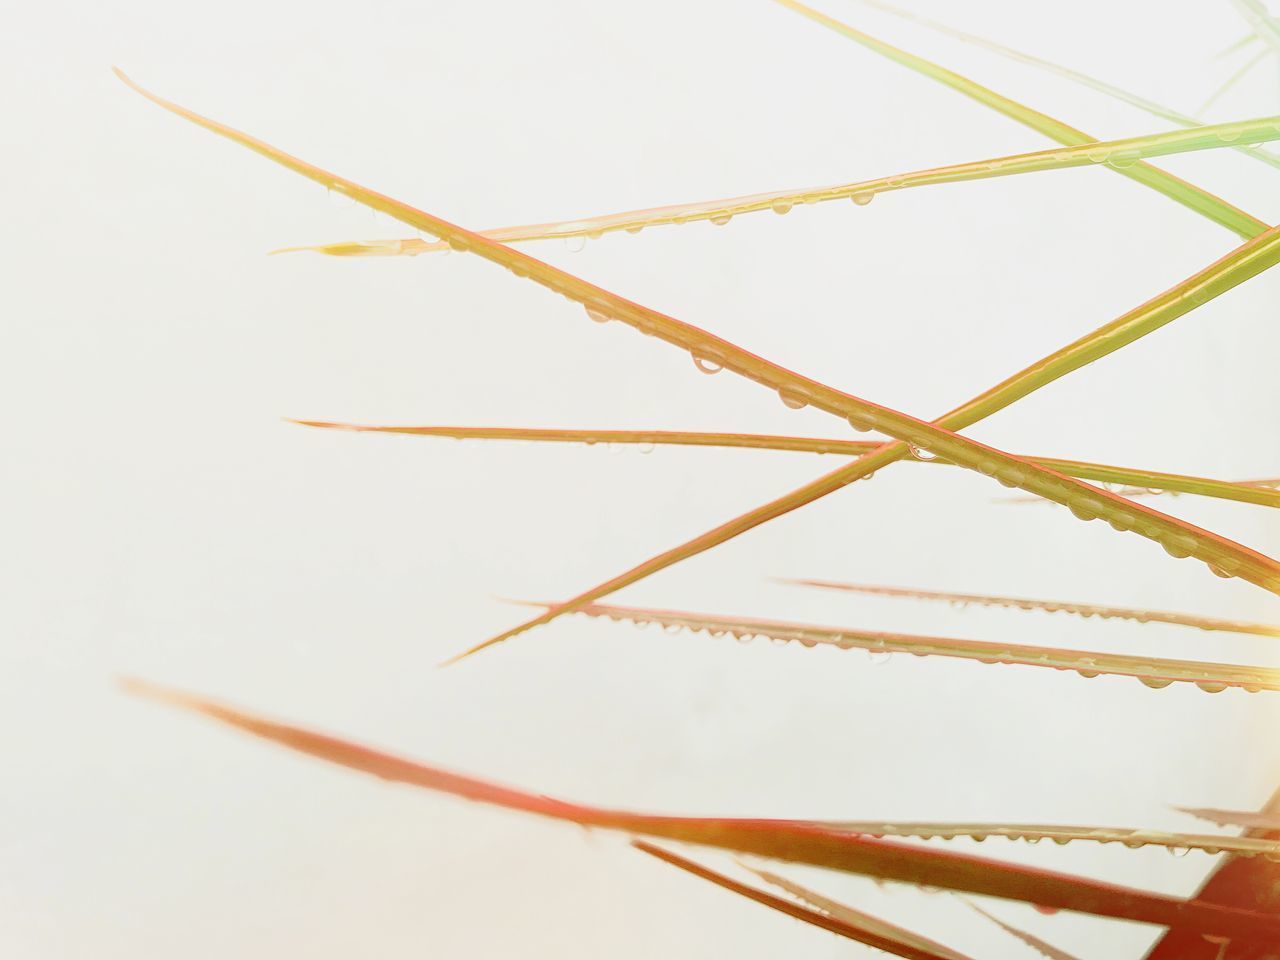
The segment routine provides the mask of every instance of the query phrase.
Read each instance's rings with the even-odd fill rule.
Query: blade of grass
[[[1275,51],[1280,52],[1280,21],[1271,15],[1267,8],[1258,0],[1232,0],[1234,5],[1255,33],[1268,45]]]
[[[1211,808],[1175,807],[1179,811],[1220,826],[1231,826],[1270,833],[1280,833],[1280,815],[1245,811],[1235,811]]]
[[[962,898],[963,902],[976,912],[1002,929],[1007,933],[1023,942],[1040,953],[1049,960],[1078,960],[1075,956],[1064,951],[1035,936],[1000,919],[966,898]]]
[[[1280,913],[1280,864],[1269,858],[1243,859],[1228,856],[1210,875],[1191,901],[1237,907],[1274,915]],[[1221,938],[1210,938],[1180,930],[1169,930],[1159,939],[1147,955],[1147,960],[1266,960],[1268,951],[1261,949],[1251,952],[1247,945],[1231,943],[1228,955]],[[1280,818],[1280,791],[1276,791],[1261,811],[1263,817]],[[1251,828],[1246,835],[1280,841],[1280,832]],[[1273,938],[1268,944],[1273,948],[1276,942]]]
[[[590,430],[543,428],[380,425],[290,419],[292,423],[315,428],[355,432],[387,433],[446,438],[595,444],[701,446],[862,456],[881,447],[884,441],[826,439],[771,435],[680,431]],[[1280,508],[1280,491],[1261,486],[1259,481],[1240,483],[1055,458],[1025,457],[1028,461],[1073,477],[1141,487],[1145,493],[1151,488]],[[923,460],[912,458],[913,463],[954,466],[944,459]],[[1136,495],[1130,490],[1114,491],[1126,496]]]
[[[445,240],[455,249],[468,251],[583,305],[592,320],[617,320],[685,350],[697,357],[775,390],[788,406],[810,405],[865,429],[875,428],[902,443],[900,452],[884,447],[892,460],[909,451],[936,456],[1066,506],[1081,520],[1102,519],[1118,531],[1134,533],[1161,545],[1171,556],[1200,559],[1218,575],[1240,578],[1280,595],[1280,565],[1275,560],[1198,527],[954,433],[943,421],[933,424],[833,388],[776,365],[710,333],[626,299],[532,257],[316,167],[241,132],[204,117],[146,91],[117,70],[120,79],[155,104],[329,188],[336,189],[360,203]],[[1108,353],[1269,267],[1280,257],[1280,232],[1272,230],[1238,248],[1210,268],[1105,327],[1106,335],[1086,337],[953,412],[955,420],[969,423],[1075,368]],[[743,517],[771,514],[778,504],[844,486],[879,455],[874,452],[807,487]],[[555,618],[568,608],[561,607],[478,645],[451,659],[456,660]],[[616,578],[569,602],[578,606],[614,590]],[[742,517],[717,531],[738,525]]]
[[[632,840],[632,847],[682,870],[794,918],[907,960],[969,960],[962,955],[865,914],[857,914],[858,921],[835,915],[828,911],[812,909],[757,889],[667,850],[641,840]]]
[[[259,717],[212,700],[135,679],[124,684],[134,694],[192,711],[296,751],[387,780],[562,821],[710,847],[896,881],[1022,901],[1049,907],[1239,938],[1280,937],[1280,918],[1160,895],[1093,880],[951,852],[944,852],[828,831],[803,822],[775,820],[662,816],[599,808],[562,801],[425,765],[348,741]]]
[[[1096,142],[1096,138],[972,81],[951,70],[883,42],[838,20],[794,0],[774,1],[854,41],[878,54],[938,82],[1063,144],[1074,145]],[[1148,164],[1138,163],[1119,172],[1161,193],[1246,238],[1251,238],[1266,230],[1268,225],[1204,190]]]
[[[995,664],[1010,664],[1076,672],[1087,679],[1101,675],[1132,677],[1157,690],[1175,682],[1194,683],[1203,690],[1214,693],[1237,687],[1247,692],[1280,691],[1280,670],[1262,667],[1158,658],[1090,651],[867,630],[649,608],[589,604],[575,612],[589,616],[705,633],[733,636],[743,640],[761,636],[780,642],[797,642],[806,647],[822,645],[846,649],[862,649],[874,654],[908,653],[918,657],[939,656]]]
[[[857,928],[874,932],[897,944],[904,945],[930,956],[935,956],[948,960],[966,960],[965,956],[945,946],[906,929],[827,897],[813,890],[770,871],[753,867],[747,864],[739,864],[745,869],[766,883],[783,890],[793,897],[824,914]]]
[[[1219,631],[1280,638],[1280,626],[1219,619],[1183,613],[1070,602],[919,589],[878,585],[870,585],[819,579],[781,579],[777,582],[834,590],[901,598],[945,601],[953,604],[993,606],[1066,613],[1078,616],[1174,624],[1210,631]]]
[[[702,221],[723,225],[737,216],[764,211],[786,213],[799,204],[810,204],[849,199],[862,206],[881,194],[919,187],[955,183],[1094,165],[1126,170],[1141,159],[1280,139],[1280,116],[1262,118],[1018,154],[905,173],[834,186],[779,191],[725,199],[628,211],[574,220],[497,228],[481,231],[484,237],[506,243],[545,239],[583,237],[593,238],[619,231],[635,232],[657,226]],[[413,256],[448,249],[447,243],[411,239],[346,241],[327,245],[284,248],[273,253],[309,251],[340,257]]]
[[[1219,260],[1161,294],[991,388],[934,422],[948,429],[962,430],[1080,367],[1093,362],[1150,333],[1280,261],[1280,226],[1244,243]],[[879,469],[912,455],[910,444],[891,442],[849,464],[663,552],[575,596],[559,606],[476,645],[447,663],[504,641],[628,586],[874,474]],[[855,421],[861,428],[877,424]]]
[[[1208,110],[1212,106],[1269,55],[1272,51],[1264,49],[1240,67],[1223,82],[1200,107],[1201,112]],[[1269,157],[1275,156],[1256,147],[1241,148],[1246,152],[1254,152]]]
[[[1048,72],[1089,88],[1155,116],[1186,127],[1202,126],[1204,121],[1075,70],[916,14],[880,0],[854,0],[862,4],[1004,57]],[[1274,167],[1280,167],[1280,157],[1255,146],[1239,146],[1239,150]]]

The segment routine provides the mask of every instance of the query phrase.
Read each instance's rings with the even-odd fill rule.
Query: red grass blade
[[[562,801],[435,768],[334,737],[262,718],[205,698],[136,680],[124,682],[129,692],[193,711],[302,753],[384,779],[567,822],[736,851],[762,857],[812,865],[890,880],[1022,901],[1039,905],[1241,939],[1280,938],[1280,918],[1206,903],[1191,902],[1093,880],[956,853],[935,851],[828,830],[806,823],[782,820],[661,816],[593,807]]]

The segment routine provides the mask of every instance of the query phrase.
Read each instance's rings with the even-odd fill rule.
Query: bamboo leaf
[[[469,251],[583,305],[592,320],[615,320],[677,346],[697,357],[775,390],[790,407],[810,405],[865,429],[876,428],[902,443],[881,448],[891,461],[909,450],[943,458],[1017,488],[1071,507],[1080,520],[1103,519],[1118,531],[1131,532],[1160,544],[1171,556],[1198,558],[1219,575],[1242,578],[1271,592],[1280,593],[1280,564],[1257,552],[1185,522],[952,432],[951,423],[967,425],[1076,367],[1108,353],[1271,266],[1280,256],[1280,232],[1273,229],[1244,245],[1192,279],[1107,326],[1104,339],[1094,334],[1068,347],[933,424],[833,388],[776,365],[722,338],[633,302],[518,251],[316,167],[252,137],[151,94],[117,71],[123,81],[158,105],[310,179],[448,242],[454,249]],[[880,454],[872,453],[805,488],[718,528],[712,535],[741,532],[744,517],[754,525],[788,510],[857,479]],[[455,660],[496,644],[638,579],[635,569],[523,624],[462,652]],[[688,545],[655,559],[663,566],[688,554]]]
[[[917,24],[936,32],[978,47],[1006,58],[1054,74],[1128,104],[1153,115],[1185,127],[1201,126],[1204,121],[1075,70],[913,13],[881,0],[856,0],[864,5]],[[1280,157],[1255,146],[1238,146],[1240,151],[1272,166],[1280,167]]]
[[[1244,939],[1280,936],[1280,917],[1174,898],[1078,877],[951,852],[934,851],[900,843],[827,830],[800,821],[663,816],[606,809],[562,801],[425,765],[331,736],[259,717],[213,700],[137,680],[124,682],[129,692],[204,715],[296,751],[381,778],[484,803],[587,826],[712,847],[896,881],[1027,902],[1043,906]]]
[[[797,642],[806,647],[831,646],[843,649],[862,649],[874,654],[908,653],[918,657],[939,656],[995,664],[1007,664],[1073,671],[1088,679],[1101,675],[1131,677],[1156,690],[1176,682],[1193,683],[1206,692],[1216,693],[1232,687],[1251,692],[1280,691],[1280,670],[1262,667],[1158,658],[1090,651],[867,630],[647,608],[590,604],[576,611],[588,616],[642,624],[657,624],[666,628],[733,636],[742,640],[763,637],[780,642]]]
[[[1058,601],[974,594],[877,585],[869,585],[817,579],[784,579],[779,582],[850,592],[902,598],[945,601],[953,604],[1008,607],[1017,609],[1067,613],[1077,616],[1175,624],[1210,631],[1219,631],[1280,638],[1280,626],[1219,619],[1183,613]]]
[[[727,447],[859,456],[878,450],[883,441],[825,439],[771,435],[677,431],[608,430],[580,430],[545,428],[368,425],[310,420],[290,420],[300,425],[333,430],[469,439],[573,443],[638,445],[644,448],[661,445]],[[1252,481],[1241,483],[1085,462],[1041,457],[1025,457],[1028,461],[1076,478],[1134,485],[1128,489],[1113,491],[1127,497],[1154,492],[1152,488],[1280,508],[1280,490],[1272,489],[1278,481]],[[923,460],[912,458],[910,462],[954,466],[944,459]]]
[[[890,45],[795,0],[774,0],[780,4],[854,41],[878,54],[932,79],[1063,144],[1074,145],[1096,142],[1096,138],[1009,98],[939,65]],[[1146,163],[1139,163],[1120,172],[1226,227],[1246,239],[1254,237],[1266,230],[1268,225],[1210,193]]]
[[[785,214],[798,205],[849,199],[862,206],[879,195],[917,187],[963,182],[1094,165],[1125,169],[1144,158],[1270,141],[1280,139],[1280,116],[1262,118],[1019,154],[894,175],[841,185],[772,192],[732,198],[635,210],[565,221],[496,228],[480,232],[487,238],[505,243],[559,238],[596,237],[620,231],[632,233],[657,226],[702,221],[723,225],[738,216],[765,211]],[[284,248],[273,253],[308,251],[339,257],[414,256],[448,249],[448,243],[409,239],[347,241],[326,245]]]
[[[807,923],[908,960],[969,960],[962,955],[865,914],[849,910],[842,916],[829,911],[811,909],[749,886],[688,859],[644,841],[633,840],[631,845],[643,852],[726,889]]]

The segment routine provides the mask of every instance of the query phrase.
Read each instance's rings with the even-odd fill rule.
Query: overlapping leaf
[[[595,444],[637,445],[643,448],[663,445],[738,448],[860,456],[882,447],[884,441],[826,439],[772,435],[678,431],[604,430],[498,427],[368,425],[296,419],[302,425],[325,429],[463,439],[498,440]],[[1024,457],[1029,461],[1074,478],[1129,485],[1129,489],[1113,491],[1129,498],[1136,490],[1184,493],[1280,508],[1280,491],[1256,481],[1240,483],[1102,464],[1042,457]],[[954,466],[941,457],[928,460],[913,458],[911,462]]]
[[[221,703],[135,680],[126,683],[130,692],[190,710],[294,750],[384,779],[506,808],[588,826],[701,845],[890,880],[1016,900],[1045,906],[1247,940],[1280,937],[1280,917],[1175,898],[1064,874],[826,829],[803,821],[663,816],[606,809],[563,801],[435,768],[341,739],[259,717]]]
[[[965,956],[901,928],[864,913],[846,908],[836,911],[820,908],[812,909],[757,889],[672,852],[638,839],[631,844],[637,849],[685,871],[756,902],[810,924],[907,960],[969,960]]]
[[[631,233],[658,226],[703,221],[722,226],[737,216],[764,211],[787,213],[795,206],[848,199],[863,206],[879,195],[917,187],[963,182],[1094,165],[1125,169],[1144,158],[1280,139],[1280,116],[1168,132],[968,162],[833,186],[778,191],[726,199],[635,210],[565,221],[494,228],[480,232],[485,237],[506,243],[557,238],[597,237],[622,230]],[[306,250],[339,257],[410,256],[450,249],[446,242],[409,239],[347,241],[316,246],[284,248],[280,253]]]

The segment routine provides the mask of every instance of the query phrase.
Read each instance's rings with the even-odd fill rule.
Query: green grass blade
[[[1049,116],[1015,101],[937,64],[881,41],[838,20],[794,0],[774,1],[834,31],[887,58],[934,80],[1063,144],[1074,145],[1095,142],[1096,138]],[[1211,219],[1244,238],[1251,238],[1266,230],[1268,225],[1212,194],[1148,164],[1138,163],[1119,172],[1167,196],[1194,211]]]
[[[1275,51],[1280,52],[1280,20],[1272,16],[1264,4],[1257,0],[1231,0],[1237,9],[1255,33],[1268,45]]]
[[[740,640],[767,638],[777,642],[798,643],[805,647],[830,646],[846,650],[859,649],[875,655],[910,654],[916,657],[940,656],[988,664],[1007,664],[1074,672],[1087,679],[1099,676],[1130,677],[1156,690],[1174,683],[1192,683],[1206,692],[1217,693],[1233,687],[1247,692],[1280,691],[1280,670],[1263,667],[1149,657],[1091,651],[868,630],[839,626],[828,626],[650,608],[589,604],[576,611],[584,615],[640,625],[656,624],[668,629],[707,633],[713,636],[732,636]]]
[[[1183,613],[1069,602],[918,589],[877,585],[870,585],[818,579],[786,579],[779,582],[857,593],[911,599],[938,600],[960,605],[993,606],[1050,612],[1062,612],[1087,618],[1121,619],[1139,622],[1157,622],[1185,626],[1207,631],[1217,631],[1280,638],[1280,626],[1219,619]]]
[[[998,55],[1048,72],[1089,88],[1155,116],[1186,127],[1201,126],[1204,121],[1075,70],[916,14],[880,0],[855,0],[864,5],[912,22],[965,43],[976,46]],[[1274,167],[1280,167],[1280,157],[1255,146],[1239,146],[1239,150]]]
[[[973,181],[1086,166],[1106,166],[1125,170],[1141,159],[1280,139],[1280,115],[1246,120],[985,159],[838,185],[781,191],[724,199],[635,210],[565,221],[496,228],[480,232],[484,237],[506,243],[557,238],[594,237],[621,231],[632,233],[657,226],[702,221],[723,225],[738,216],[765,211],[788,213],[794,206],[849,199],[863,206],[879,195],[912,188]],[[348,241],[318,246],[284,248],[273,253],[309,251],[340,257],[413,256],[447,249],[446,243],[413,239]]]
[[[607,430],[536,428],[395,425],[374,425],[306,420],[289,421],[314,428],[354,432],[383,433],[459,439],[498,440],[566,443],[637,445],[643,448],[666,445],[737,448],[861,456],[882,447],[883,441],[826,439],[773,435],[680,431]],[[1126,497],[1151,494],[1155,491],[1183,493],[1280,508],[1280,490],[1272,489],[1279,481],[1234,482],[1086,462],[1031,456],[1024,459],[1072,477],[1125,485],[1125,489],[1114,491]],[[911,458],[912,463],[955,466],[944,459],[921,460]]]
[[[1035,936],[1000,919],[966,898],[961,898],[970,908],[1002,929],[1007,933],[1023,942],[1040,953],[1049,960],[1078,960],[1075,956],[1064,951]]]
[[[1206,111],[1211,107],[1269,55],[1271,51],[1264,49],[1240,67],[1223,82],[1200,107],[1201,112]],[[1261,154],[1271,162],[1277,158],[1257,147],[1241,148],[1246,151]]]
[[[693,875],[799,920],[907,960],[969,960],[965,956],[870,916],[849,910],[839,916],[827,910],[812,909],[757,889],[667,850],[641,840],[633,840],[632,845],[637,849]]]
[[[448,242],[454,249],[470,252],[582,305],[593,321],[617,321],[685,350],[695,358],[728,370],[773,390],[790,407],[809,405],[864,429],[880,429],[917,455],[938,456],[998,481],[1070,507],[1078,520],[1104,520],[1117,531],[1134,533],[1162,546],[1172,557],[1195,557],[1219,576],[1240,578],[1280,595],[1280,563],[1235,542],[1132,501],[954,433],[943,421],[931,423],[839,390],[786,369],[710,333],[629,300],[525,254],[291,156],[266,143],[143,90],[118,71],[120,79],[157,105],[356,201]],[[1171,320],[1269,266],[1280,256],[1280,232],[1271,231],[1243,246],[1251,251],[1240,266],[1238,253],[1223,258],[1236,268],[1229,276],[1217,273],[1169,303],[1162,302],[1157,314]],[[1142,318],[1123,317],[1109,325],[1111,346],[1086,339],[1054,355],[1027,375],[1035,382],[1048,382],[1061,375],[1078,353],[1095,359],[1136,338],[1155,321],[1139,308]],[[998,396],[1020,397],[1035,388],[1014,377],[949,417],[970,423],[987,407],[999,408]],[[566,608],[558,608],[453,657],[453,661],[557,617]],[[839,487],[877,455],[873,453],[818,483],[836,481]],[[613,590],[611,581],[570,602],[579,606]]]
[[[260,717],[216,701],[133,679],[124,685],[129,692],[206,716],[289,749],[386,780],[565,822],[693,844],[894,881],[1020,901],[1044,906],[1246,940],[1280,937],[1280,917],[1175,898],[1070,875],[962,854],[826,830],[801,821],[667,816],[608,809],[559,800],[419,763],[342,739]]]

